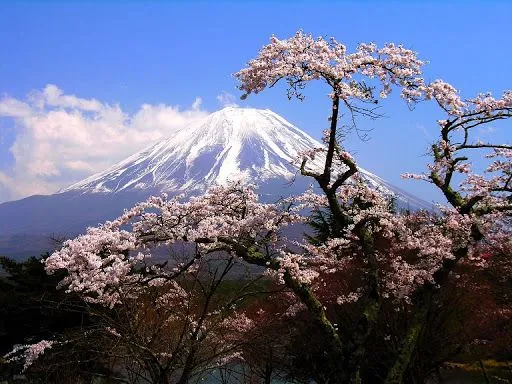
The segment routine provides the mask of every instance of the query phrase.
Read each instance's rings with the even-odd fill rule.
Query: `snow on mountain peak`
[[[291,178],[298,171],[291,163],[299,152],[321,144],[272,111],[249,108],[227,107],[197,122],[176,131],[169,137],[116,164],[105,171],[94,175],[63,190],[62,192],[72,191],[93,192],[115,192],[124,190],[157,188],[162,190],[179,191],[187,191],[201,189],[216,183],[222,183],[237,173],[246,173],[251,180],[257,182],[272,178]]]

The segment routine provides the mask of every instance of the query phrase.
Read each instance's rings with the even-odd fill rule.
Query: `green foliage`
[[[63,278],[62,274],[58,274],[51,276],[47,275],[43,267],[42,260],[50,255],[46,253],[39,258],[32,257],[23,262],[18,262],[6,257],[0,257],[0,265],[6,274],[0,280],[0,288],[4,293],[4,290],[13,291],[17,293],[38,292],[50,290],[55,290],[57,283]]]
[[[305,234],[307,241],[316,246],[318,246],[325,243],[328,239],[336,237],[334,230],[336,225],[332,213],[327,209],[323,210],[317,210],[312,213],[307,224],[313,229],[313,235]],[[391,195],[388,200],[388,209],[390,213],[398,213],[397,198]],[[349,210],[351,205],[357,206],[364,209],[369,208],[369,203],[361,200],[350,202],[352,203],[344,208],[344,210]],[[408,213],[407,209],[404,213]]]
[[[334,237],[333,231],[334,225],[335,227],[333,216],[329,211],[324,211],[318,210],[313,212],[308,222],[309,226],[313,229],[314,233],[313,235],[305,234],[307,241],[316,246],[323,244],[330,238]]]

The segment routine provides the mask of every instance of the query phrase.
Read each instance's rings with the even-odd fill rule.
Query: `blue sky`
[[[400,43],[418,52],[421,58],[431,63],[424,69],[427,80],[441,78],[453,84],[466,97],[490,90],[496,95],[512,87],[510,37],[511,2],[441,2],[376,1],[372,2],[284,2],[274,1],[252,2],[139,2],[76,2],[0,2],[0,202],[38,193],[50,193],[105,167],[161,137],[176,124],[199,118],[239,96],[232,74],[244,66],[274,34],[280,38],[290,37],[298,28],[314,35],[333,36],[353,50],[359,42]],[[444,116],[431,105],[420,105],[412,112],[397,98],[392,98],[382,106],[386,118],[361,123],[361,128],[371,128],[370,141],[364,142],[352,136],[346,146],[355,154],[361,165],[393,183],[428,200],[437,199],[438,195],[429,185],[400,179],[402,172],[420,172],[427,160],[426,149],[436,134],[436,122]],[[282,88],[277,87],[237,103],[242,106],[272,109],[318,139],[326,127],[329,110],[328,90],[319,83],[307,90],[305,102],[288,101]],[[481,131],[482,139],[494,134],[500,141],[511,142],[510,124]]]

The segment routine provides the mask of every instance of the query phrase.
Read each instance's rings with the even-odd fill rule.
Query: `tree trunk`
[[[385,382],[385,384],[402,384],[404,379],[404,375],[410,365],[419,342],[421,334],[427,321],[427,317],[430,309],[433,292],[431,287],[426,287],[421,293],[417,304],[415,307],[412,322],[409,327],[406,334],[401,348],[394,364],[388,372]]]

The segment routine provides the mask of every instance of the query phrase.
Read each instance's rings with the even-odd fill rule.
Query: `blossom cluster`
[[[385,98],[391,91],[391,86],[396,84],[402,88],[402,94],[409,102],[418,99],[414,90],[423,85],[421,70],[424,63],[418,59],[416,53],[399,45],[388,44],[381,48],[372,43],[360,45],[354,53],[347,53],[346,47],[332,38],[328,40],[321,37],[317,38],[299,31],[292,38],[281,40],[273,36],[269,44],[262,48],[257,58],[249,62],[247,67],[234,74],[240,82],[240,89],[248,94],[260,92],[267,87],[272,86],[281,79],[286,79],[289,85],[288,96],[303,98],[301,91],[307,81],[323,79],[332,87],[331,97],[335,96],[343,100],[353,99],[371,100],[375,98],[371,89],[362,85],[355,80],[360,75],[377,79],[381,85],[379,96]]]
[[[87,301],[99,303],[112,307],[120,302],[123,296],[137,295],[139,287],[167,282],[175,274],[180,272],[180,267],[176,267],[172,270],[161,268],[155,264],[144,269],[142,265],[150,259],[152,247],[165,244],[170,245],[180,242],[196,243],[197,253],[181,267],[189,270],[194,268],[194,259],[219,250],[236,253],[237,247],[267,242],[277,241],[277,231],[283,226],[299,220],[299,215],[276,205],[260,203],[252,186],[236,185],[215,187],[203,196],[193,198],[183,203],[178,198],[152,197],[127,211],[117,219],[96,227],[88,228],[87,233],[64,243],[62,248],[46,259],[45,266],[48,273],[53,273],[62,269],[67,271],[67,275],[60,284],[71,291],[81,294]],[[178,286],[168,293],[180,295]]]
[[[16,347],[10,352],[3,357],[9,362],[17,361],[22,360],[24,361],[23,371],[26,371],[47,349],[51,349],[56,342],[54,341],[42,340],[39,342],[34,344],[28,345],[20,345]]]
[[[481,260],[478,256],[482,251],[482,244],[472,240],[472,227],[477,221],[486,236],[486,244],[496,244],[503,243],[503,239],[499,240],[492,232],[498,226],[490,220],[486,220],[467,214],[461,214],[455,209],[443,208],[439,215],[425,211],[397,213],[390,209],[389,196],[369,187],[361,182],[357,183],[353,182],[341,186],[337,193],[343,208],[352,220],[341,237],[329,238],[323,244],[317,245],[306,243],[300,245],[302,250],[301,254],[288,253],[282,260],[282,274],[286,270],[303,283],[312,285],[320,283],[325,273],[334,273],[351,270],[364,261],[363,251],[355,231],[358,227],[365,226],[381,244],[377,253],[377,257],[382,285],[380,289],[383,296],[410,302],[412,295],[416,289],[425,284],[435,285],[434,275],[447,260],[453,260],[458,249],[467,249],[468,259],[474,255],[474,264],[478,264]],[[313,198],[314,193],[309,190],[304,201],[310,203],[310,209],[327,209],[326,199],[321,196]],[[345,303],[356,300],[364,294],[359,287],[340,296],[338,302]],[[503,228],[499,233],[503,236]]]
[[[439,140],[432,145],[431,149],[434,161],[427,165],[428,171],[423,174],[416,174],[406,173],[402,177],[429,181],[436,185],[445,195],[449,203],[456,209],[464,213],[486,214],[495,211],[505,212],[510,210],[510,195],[512,191],[512,145],[508,143],[492,143],[474,139],[474,129],[484,124],[512,117],[512,91],[505,91],[501,99],[496,99],[489,94],[480,94],[475,98],[462,100],[455,88],[439,79],[424,88],[426,98],[434,98],[447,114],[447,119],[437,120],[441,130]],[[488,164],[481,174],[475,173],[471,162],[476,158],[482,167],[482,160]],[[458,186],[453,185],[456,180]]]

